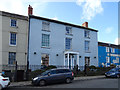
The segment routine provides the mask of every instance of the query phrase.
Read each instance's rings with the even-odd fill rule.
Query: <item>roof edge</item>
[[[91,28],[88,28],[78,25],[70,23],[57,20],[55,20],[51,19],[38,16],[33,15],[29,15],[29,18],[33,18],[45,20],[57,23],[62,24],[69,25],[75,27],[86,29],[97,32],[99,31]]]

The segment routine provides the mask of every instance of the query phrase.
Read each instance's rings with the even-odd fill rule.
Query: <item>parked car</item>
[[[120,68],[114,68],[109,71],[105,73],[105,76],[108,77],[115,77],[120,78]]]
[[[43,86],[47,84],[55,83],[62,82],[71,83],[72,82],[74,78],[74,74],[71,70],[67,69],[50,69],[52,70],[48,70],[44,72],[40,75],[32,79],[32,85],[38,85]]]
[[[0,76],[0,90],[9,86],[10,85],[10,81],[8,77],[1,76],[3,75],[1,73]]]

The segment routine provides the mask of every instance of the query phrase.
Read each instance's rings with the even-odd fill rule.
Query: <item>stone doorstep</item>
[[[89,80],[93,79],[104,78],[106,76],[86,76],[84,77],[75,77],[74,80]],[[14,86],[18,87],[16,86],[22,86],[31,85],[31,81],[25,81],[23,82],[12,82],[10,85],[10,87],[16,87]]]

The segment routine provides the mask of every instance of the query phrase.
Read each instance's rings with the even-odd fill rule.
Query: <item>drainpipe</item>
[[[110,66],[111,64],[111,48],[109,43],[109,54]]]

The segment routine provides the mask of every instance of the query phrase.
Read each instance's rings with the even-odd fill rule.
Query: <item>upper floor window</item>
[[[72,34],[72,27],[66,27],[66,34]]]
[[[17,20],[15,19],[11,19],[11,27],[16,27],[17,25]]]
[[[115,48],[111,48],[111,52],[114,53],[115,53]]]
[[[16,45],[16,33],[11,32],[10,35],[10,45]]]
[[[51,31],[49,30],[50,24],[50,23],[46,21],[43,21],[42,24],[42,30]]]
[[[85,52],[89,52],[90,50],[90,41],[85,41]]]
[[[84,35],[86,38],[90,38],[90,31],[86,30],[85,31]]]
[[[72,49],[72,38],[66,38],[65,49],[69,50]]]
[[[109,47],[106,47],[106,52],[109,52]]]
[[[8,64],[15,64],[16,58],[16,52],[9,52]]]
[[[48,34],[42,34],[42,47],[49,47],[50,41],[50,35]]]

